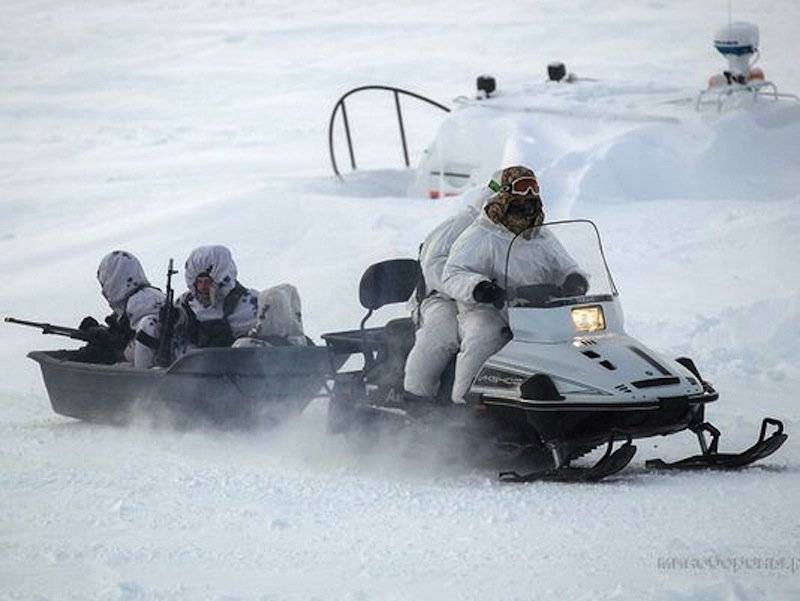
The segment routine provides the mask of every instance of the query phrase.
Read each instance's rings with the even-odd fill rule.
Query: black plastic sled
[[[166,369],[136,369],[128,364],[102,365],[76,361],[78,351],[33,351],[27,355],[39,364],[53,410],[61,415],[92,422],[123,424],[141,416],[170,425],[188,425],[195,422],[205,422],[220,426],[244,427],[270,425],[300,412],[319,394],[331,372],[331,364],[326,348],[311,347],[212,348],[192,350]]]

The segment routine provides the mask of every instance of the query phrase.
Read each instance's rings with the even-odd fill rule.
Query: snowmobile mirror
[[[414,259],[394,259],[373,264],[365,271],[361,279],[359,289],[359,299],[362,306],[370,310],[376,310],[388,304],[406,301],[410,298],[421,278],[421,271],[418,261]]]

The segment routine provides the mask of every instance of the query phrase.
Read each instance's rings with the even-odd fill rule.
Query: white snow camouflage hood
[[[195,281],[199,274],[207,274],[214,281],[216,289],[212,304],[222,301],[235,286],[238,273],[236,265],[228,248],[222,245],[201,246],[192,251],[186,261],[184,274],[187,287],[196,296]]]
[[[100,284],[103,295],[112,307],[117,307],[122,305],[132,293],[143,286],[150,286],[149,282],[139,261],[135,256],[125,251],[115,250],[107,255],[102,259],[97,272],[97,278]]]
[[[483,186],[477,186],[463,193],[461,197],[461,203],[464,208],[472,213],[476,217],[490,200],[494,197],[494,192],[487,187]]]
[[[252,332],[255,337],[279,336],[284,338],[297,337],[304,338],[302,322],[301,303],[298,291],[295,287],[289,284],[280,284],[280,285],[261,291],[258,296],[258,323]]]

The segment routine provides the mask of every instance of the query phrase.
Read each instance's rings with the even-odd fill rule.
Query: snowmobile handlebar
[[[520,300],[529,305],[534,306],[544,306],[552,299],[564,296],[560,287],[552,284],[534,284],[530,285],[520,286],[515,289],[514,299]]]
[[[588,295],[588,284],[583,276],[578,274],[570,274],[566,283],[561,286],[550,284],[535,284],[520,286],[514,289],[514,294],[510,298],[510,306],[521,306],[541,308],[547,308],[579,303],[592,302],[599,302],[611,300],[611,296],[602,294]],[[573,275],[577,276],[573,282],[568,281]]]

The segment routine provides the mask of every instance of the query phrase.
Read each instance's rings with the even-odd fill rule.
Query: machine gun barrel
[[[95,338],[91,333],[83,330],[42,322],[36,322],[18,319],[11,317],[5,317],[4,322],[41,329],[43,334],[59,335],[90,343]]]

